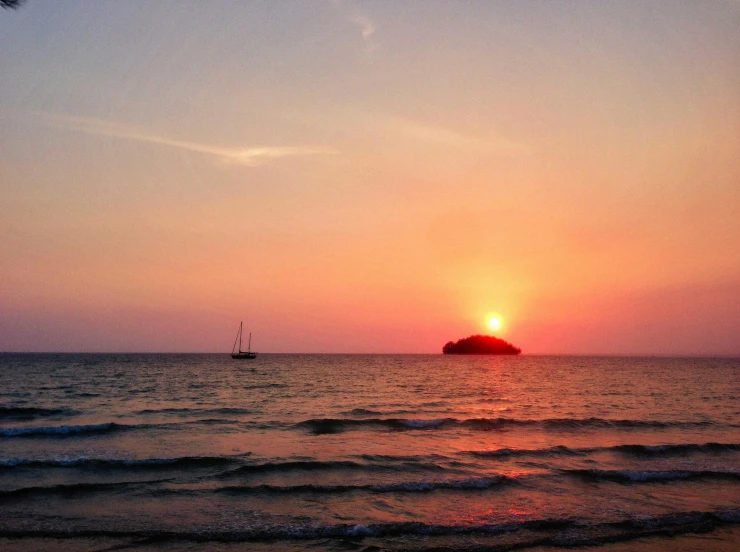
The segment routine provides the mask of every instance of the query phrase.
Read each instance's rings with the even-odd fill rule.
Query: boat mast
[[[243,322],[240,322],[239,339],[239,353],[241,353],[242,339],[242,326]]]
[[[237,341],[239,338],[240,333],[239,331],[236,337],[235,336],[235,341],[233,346],[232,349],[232,353],[233,355],[236,348],[236,345]]]
[[[249,337],[248,348],[248,352],[252,351],[251,350],[251,333],[250,331]]]

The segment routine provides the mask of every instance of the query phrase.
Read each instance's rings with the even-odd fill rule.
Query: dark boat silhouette
[[[246,351],[242,351],[242,327],[243,323],[241,321],[239,329],[231,354],[232,359],[255,359],[257,354],[256,352],[251,352],[251,331],[249,335],[248,350]],[[236,351],[236,346],[238,340],[239,346],[238,351]]]

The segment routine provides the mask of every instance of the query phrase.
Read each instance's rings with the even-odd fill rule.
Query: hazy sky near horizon
[[[269,352],[439,352],[445,341],[488,331],[484,320],[495,312],[505,321],[499,335],[530,353],[740,354],[740,1],[349,1],[28,1],[19,9],[0,12],[0,351],[230,351],[240,319],[254,335],[254,350]]]

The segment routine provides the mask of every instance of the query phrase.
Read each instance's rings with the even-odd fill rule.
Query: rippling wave
[[[79,414],[79,411],[65,408],[20,407],[22,406],[9,407],[7,406],[0,406],[0,419],[21,420],[31,420],[44,417],[52,417],[73,416]]]
[[[216,466],[233,464],[237,459],[226,457],[179,457],[173,458],[123,459],[99,458],[72,458],[50,459],[8,459],[0,460],[0,469],[21,468],[54,468],[119,469],[166,468],[185,468],[203,466]]]
[[[613,452],[640,457],[644,456],[651,457],[682,455],[694,453],[718,453],[740,451],[740,444],[732,443],[706,443],[702,444],[686,443],[682,444],[650,445],[626,444],[602,447],[589,447],[573,448],[562,445],[537,449],[513,449],[509,448],[475,451],[470,451],[469,454],[481,457],[501,458],[510,457],[549,457],[561,455],[570,456],[580,456],[602,452]]]
[[[450,417],[431,419],[375,418],[354,419],[350,418],[326,418],[305,420],[295,424],[296,428],[310,431],[316,434],[337,433],[348,430],[381,428],[395,430],[447,429],[459,427],[483,431],[519,428],[536,428],[552,431],[607,429],[649,429],[707,427],[714,426],[716,422],[704,421],[661,421],[621,419],[581,418],[522,419],[501,417],[493,418],[478,418],[460,419]]]
[[[565,473],[597,480],[603,480],[631,482],[669,481],[691,479],[736,479],[740,480],[740,470],[734,471],[688,470],[613,470],[587,469],[582,469],[580,470],[564,470]]]
[[[225,355],[16,355],[0,355],[0,539],[17,539],[19,549],[125,549],[143,545],[156,552],[191,541],[210,552],[224,552],[232,541],[267,550],[372,550],[497,551],[545,547],[561,549],[651,536],[657,538],[720,528],[740,537],[740,360],[521,357],[514,359],[423,356],[262,355],[247,367]]]
[[[111,422],[106,423],[85,425],[70,425],[35,427],[24,427],[0,428],[0,437],[22,437],[45,436],[55,436],[60,437],[84,434],[103,433],[123,430],[129,427],[124,425]]]
[[[159,542],[255,542],[306,541],[320,539],[352,539],[398,537],[475,536],[482,538],[504,534],[510,536],[506,541],[490,546],[478,543],[458,546],[456,550],[494,550],[501,552],[547,546],[571,548],[581,546],[594,546],[652,536],[668,534],[674,536],[690,532],[705,532],[715,527],[740,523],[740,508],[723,510],[678,512],[669,514],[645,516],[638,519],[625,518],[609,522],[587,523],[569,518],[553,518],[526,520],[517,522],[469,524],[437,524],[414,521],[358,524],[347,523],[330,525],[300,522],[285,526],[235,528],[231,527],[211,527],[187,530],[75,529],[0,529],[0,538],[79,538],[112,537]],[[413,550],[426,550],[416,546]]]
[[[311,493],[330,494],[363,491],[378,493],[419,492],[427,492],[444,489],[451,490],[475,490],[488,489],[495,486],[513,482],[515,479],[504,476],[493,476],[457,480],[411,481],[383,484],[326,485],[312,484],[305,484],[289,486],[282,486],[265,484],[254,486],[239,485],[220,487],[214,491],[218,492],[239,493]]]

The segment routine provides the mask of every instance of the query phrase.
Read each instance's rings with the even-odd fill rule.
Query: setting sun
[[[490,329],[495,331],[500,330],[503,324],[503,323],[500,317],[496,316],[491,316],[488,321],[488,325]]]

